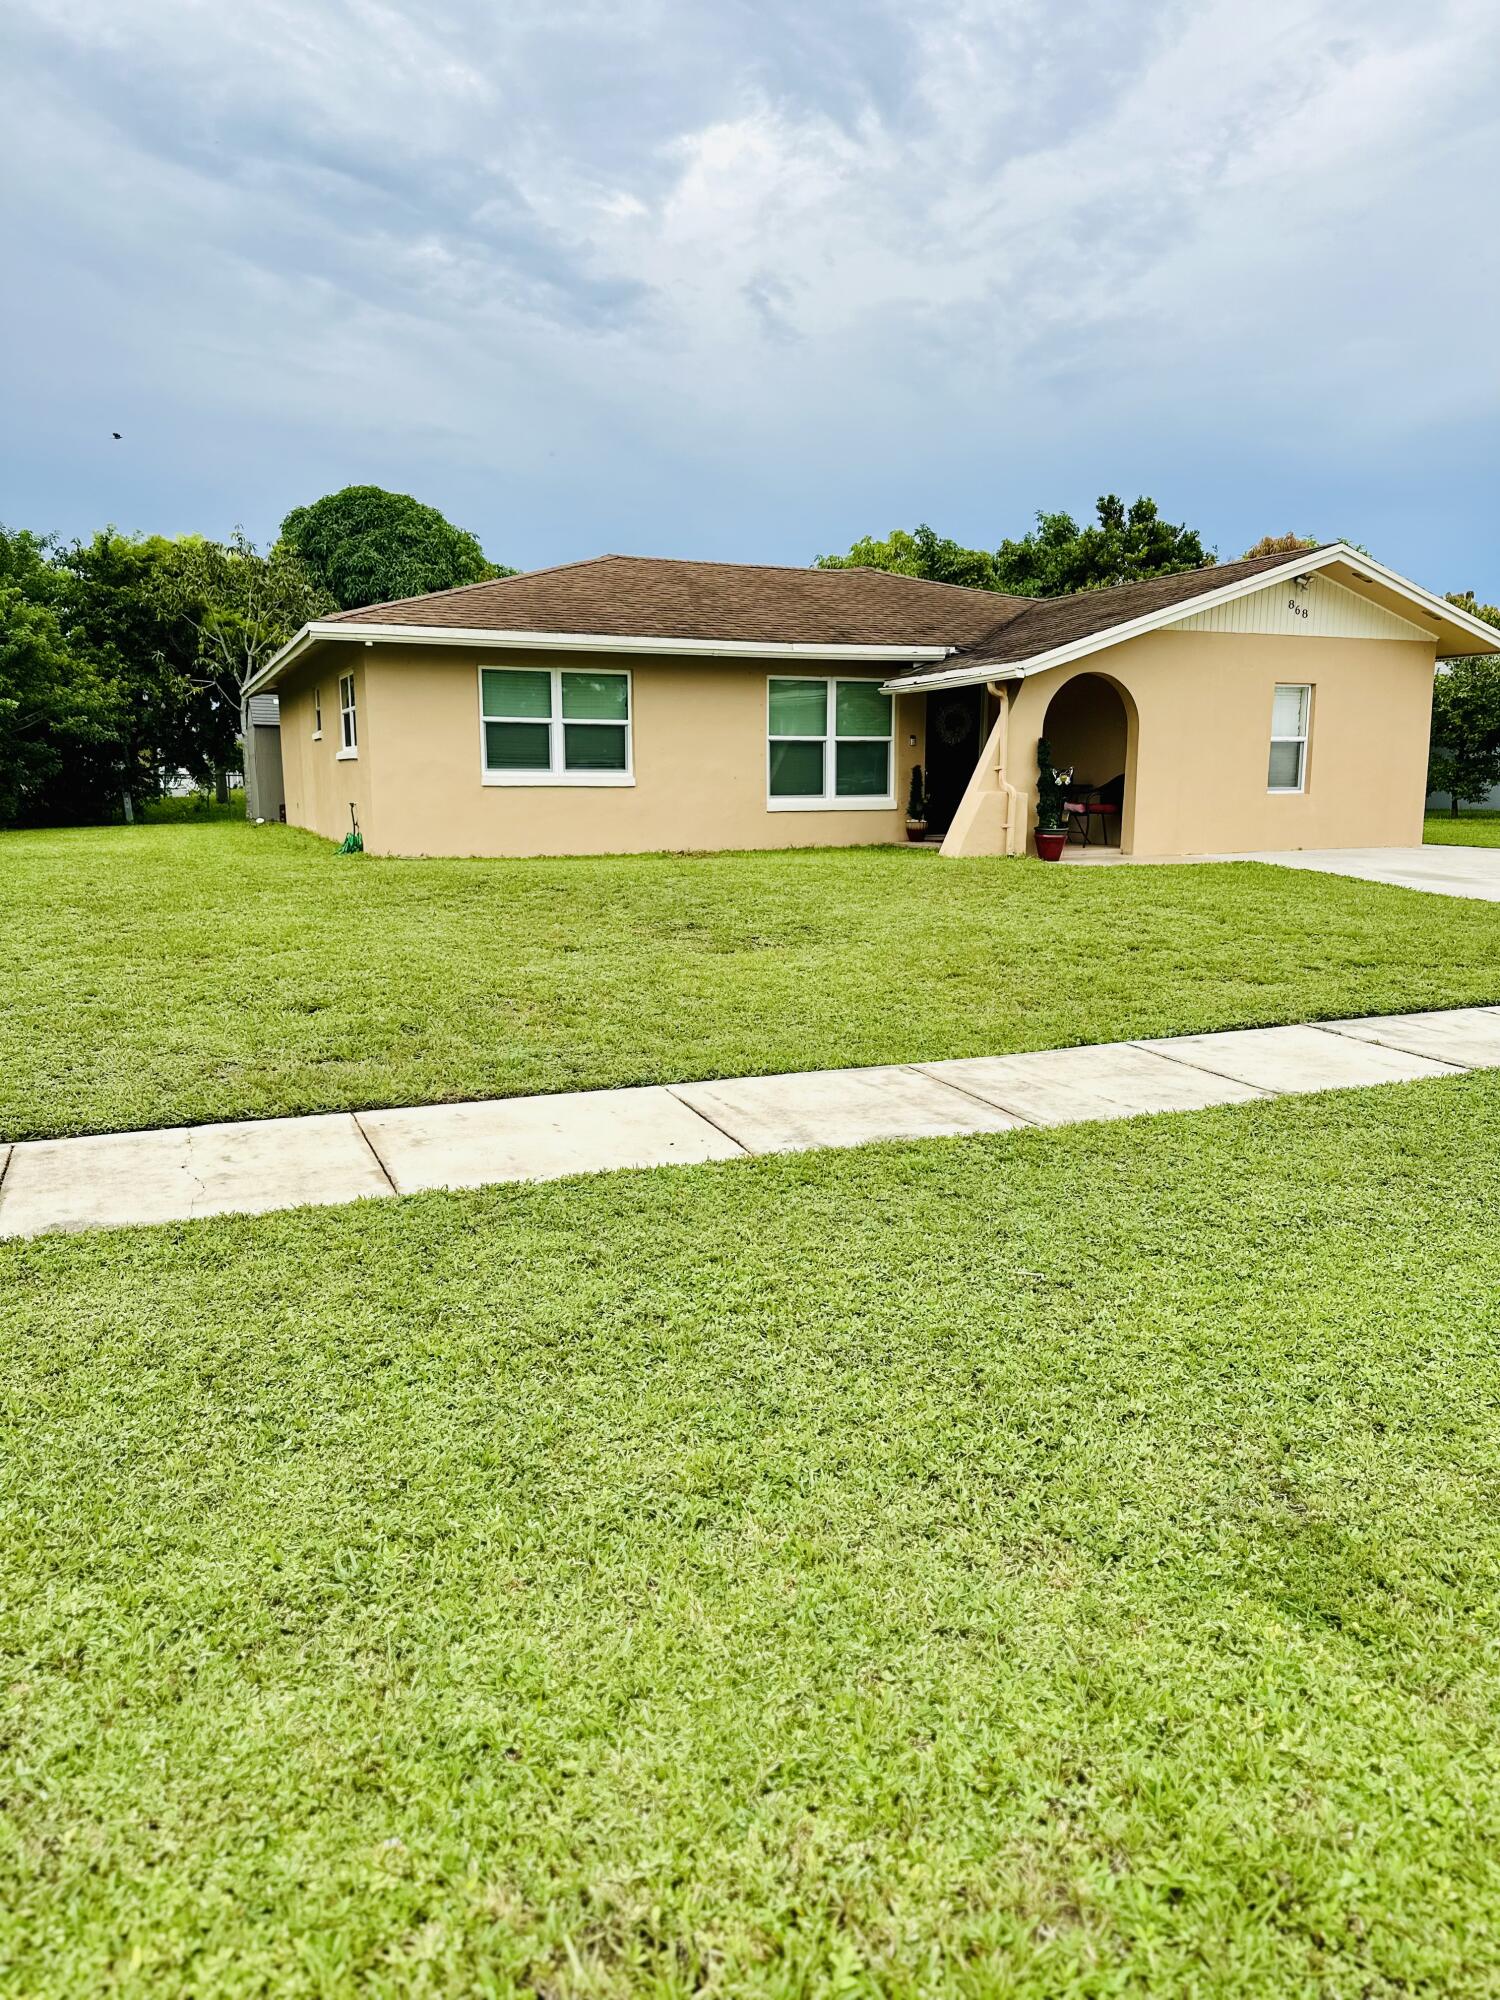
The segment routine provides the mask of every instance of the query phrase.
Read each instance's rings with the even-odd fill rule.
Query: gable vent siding
[[[1432,633],[1316,572],[1305,589],[1289,580],[1176,621],[1170,629],[1228,633],[1359,639],[1432,640]]]

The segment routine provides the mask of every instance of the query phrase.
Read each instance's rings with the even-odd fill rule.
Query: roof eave
[[[954,646],[826,644],[776,640],[690,639],[634,635],[519,631],[325,620],[309,622],[245,684],[244,697],[268,688],[314,646],[324,642],[371,645],[390,643],[458,646],[466,649],[587,652],[707,659],[724,658],[888,664],[899,662],[938,662],[953,655]]]

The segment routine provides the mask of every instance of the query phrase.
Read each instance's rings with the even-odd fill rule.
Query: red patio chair
[[[1097,816],[1100,820],[1100,838],[1104,845],[1119,845],[1120,836],[1117,829],[1114,841],[1109,839],[1109,830],[1112,820],[1118,827],[1123,805],[1124,778],[1123,773],[1100,786],[1083,788],[1078,799],[1067,803],[1064,809],[1071,826],[1077,825],[1082,845],[1091,845],[1090,820]]]

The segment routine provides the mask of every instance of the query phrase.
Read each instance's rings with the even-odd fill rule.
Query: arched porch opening
[[[1088,818],[1085,827],[1073,826],[1073,837],[1080,840],[1085,830],[1094,842],[1103,837],[1127,852],[1133,847],[1134,777],[1137,729],[1135,706],[1127,691],[1110,677],[1087,671],[1071,678],[1055,691],[1048,704],[1041,734],[1050,747],[1056,767],[1074,771],[1069,800],[1115,806],[1117,810]]]

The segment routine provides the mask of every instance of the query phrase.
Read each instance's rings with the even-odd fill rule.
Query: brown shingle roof
[[[611,555],[338,614],[334,621],[520,631],[823,645],[957,646],[979,642],[1029,607],[1033,601],[866,569],[822,570]]]
[[[1281,553],[1055,598],[1026,598],[911,578],[873,569],[825,570],[609,555],[337,614],[331,622],[432,626],[462,629],[816,645],[954,647],[957,664],[1012,665],[1289,562]]]

